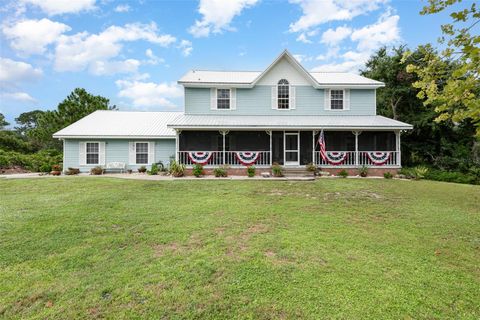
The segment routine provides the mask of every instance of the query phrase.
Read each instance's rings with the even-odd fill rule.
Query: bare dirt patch
[[[6,175],[24,173],[29,173],[30,171],[23,168],[23,167],[18,166],[14,166],[12,167],[4,168],[0,168],[0,175]]]

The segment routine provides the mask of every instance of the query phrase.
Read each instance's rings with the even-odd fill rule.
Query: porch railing
[[[328,151],[328,156],[325,160],[320,154],[320,151],[315,151],[315,165],[326,167],[345,166],[345,167],[354,166],[381,167],[379,166],[399,166],[400,153],[397,151]]]
[[[204,166],[218,166],[222,165],[237,166],[246,166],[250,165],[257,166],[270,166],[270,151],[195,151],[178,151],[178,162],[188,166],[192,166],[196,163],[200,163]],[[246,157],[241,160],[240,155],[249,155],[249,154],[253,156],[253,158]]]

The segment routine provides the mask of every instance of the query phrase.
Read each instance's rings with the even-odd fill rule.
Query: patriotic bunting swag
[[[391,155],[391,152],[366,152],[368,158],[373,164],[378,165],[384,165],[389,159]]]
[[[208,162],[211,158],[213,154],[212,152],[188,152],[188,156],[189,158],[193,163],[198,164],[204,165],[208,163]]]
[[[260,155],[260,153],[258,152],[236,152],[235,154],[240,163],[247,166],[250,165],[254,164],[258,159]]]
[[[347,159],[348,157],[348,153],[346,152],[332,152],[326,151],[323,153],[321,153],[322,159],[333,165],[340,165],[344,163]]]

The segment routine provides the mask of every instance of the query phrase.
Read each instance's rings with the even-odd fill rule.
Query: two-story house
[[[343,168],[355,170],[361,166],[375,167],[377,173],[387,170],[393,171],[401,167],[400,135],[402,130],[412,129],[412,125],[376,115],[376,89],[383,87],[383,83],[351,73],[321,72],[308,72],[288,51],[284,51],[272,64],[262,71],[213,71],[191,70],[177,82],[184,87],[185,97],[184,112],[144,112],[96,111],[53,135],[64,141],[64,168],[73,167],[86,171],[95,166],[103,166],[110,162],[123,162],[131,169],[161,161],[166,164],[173,158],[189,167],[198,162],[208,168],[227,164],[233,169],[251,165],[268,168],[275,162],[285,166],[299,167],[313,162],[324,170]]]

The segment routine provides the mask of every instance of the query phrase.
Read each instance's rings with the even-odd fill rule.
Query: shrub
[[[52,166],[50,164],[46,163],[40,166],[39,171],[43,173],[48,173],[52,171]]]
[[[272,168],[271,166],[273,176],[278,177],[283,177],[283,168],[276,162],[272,164]]]
[[[76,168],[73,168],[69,167],[65,173],[68,175],[76,175],[80,173],[80,169]]]
[[[348,176],[348,172],[344,169],[343,169],[338,173],[338,177],[339,176],[343,178],[346,178]]]
[[[144,166],[142,166],[138,168],[138,172],[141,173],[145,173],[147,170],[148,169]]]
[[[185,165],[181,164],[180,164],[174,160],[171,160],[170,162],[169,171],[172,176],[177,177],[182,177],[184,174],[185,169]]]
[[[468,184],[480,184],[480,177],[475,174],[474,170],[468,173],[464,173],[455,171],[446,171],[435,169],[430,169],[425,176],[425,179],[440,181],[459,183]]]
[[[383,176],[384,176],[385,179],[392,179],[393,177],[392,173],[388,172],[385,172]]]
[[[362,177],[367,177],[368,171],[368,167],[364,165],[363,166],[359,168],[359,175]]]
[[[19,166],[31,171],[38,172],[43,165],[43,170],[47,170],[47,166],[51,166],[62,162],[62,154],[55,150],[42,150],[34,154],[24,154],[12,151],[0,150],[0,168],[6,168],[15,166]]]
[[[311,162],[312,163],[308,163],[306,166],[306,170],[310,172],[314,172],[314,174],[317,170],[317,166],[315,164]]]
[[[227,173],[228,167],[229,166],[221,166],[219,167],[214,169],[214,173],[215,177],[227,177],[228,175],[228,171]]]
[[[147,174],[152,175],[157,175],[159,171],[159,168],[157,164],[155,163],[151,165],[151,169],[147,171]]]
[[[102,167],[98,166],[91,168],[90,173],[92,175],[102,175],[104,171]]]
[[[249,177],[253,177],[255,176],[256,168],[253,166],[248,166],[247,169],[247,176]]]
[[[195,164],[193,167],[193,171],[192,171],[194,176],[197,177],[199,177],[203,175],[204,173],[204,169],[202,165],[200,164]]]
[[[428,172],[429,170],[427,167],[423,166],[417,166],[412,169],[412,173],[415,180],[418,180],[423,179]]]

